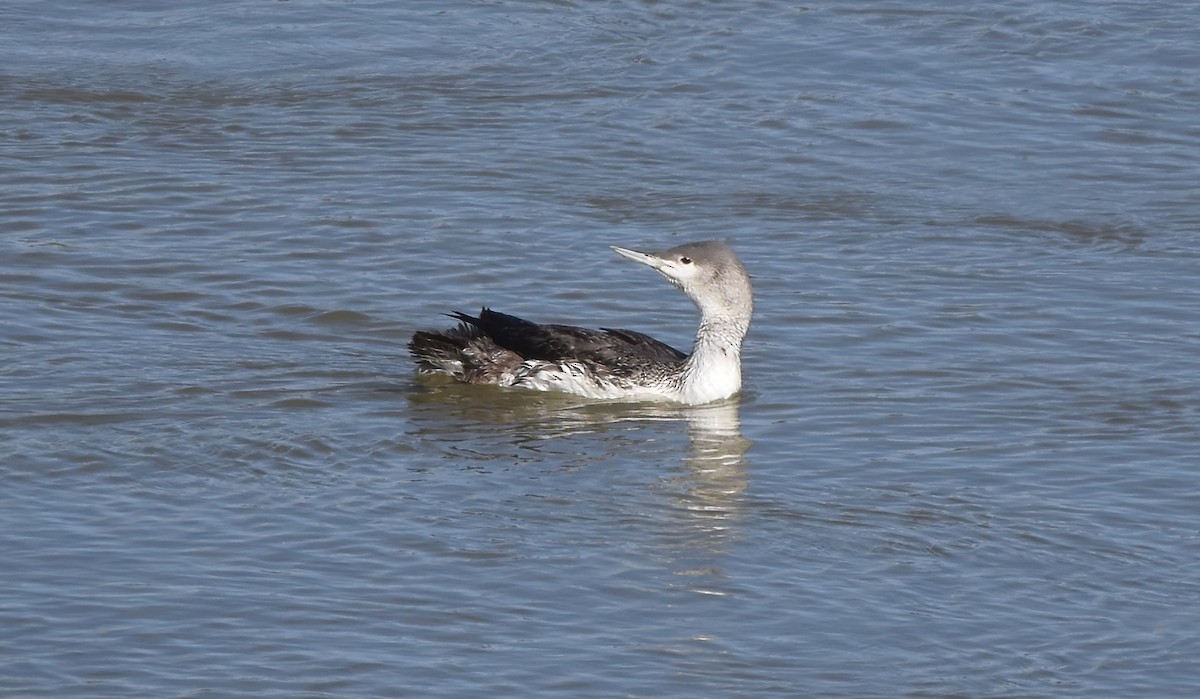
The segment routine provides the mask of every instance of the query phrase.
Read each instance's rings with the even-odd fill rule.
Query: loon
[[[723,242],[702,240],[651,253],[611,246],[617,254],[655,269],[693,301],[701,314],[692,354],[684,353],[641,332],[611,328],[589,329],[566,325],[540,324],[483,308],[477,317],[458,312],[448,314],[461,324],[446,331],[417,331],[408,345],[420,373],[449,375],[460,382],[563,392],[595,399],[666,400],[694,406],[731,397],[741,389],[741,348],[750,323],[753,304],[750,278],[733,251]]]

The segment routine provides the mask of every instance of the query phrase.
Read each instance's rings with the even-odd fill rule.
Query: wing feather
[[[580,361],[602,365],[619,374],[625,374],[644,362],[675,364],[686,359],[687,355],[643,333],[621,329],[602,328],[598,330],[566,325],[540,324],[484,308],[476,318],[462,313],[451,314],[456,318],[477,328],[498,345],[527,359],[551,361]]]

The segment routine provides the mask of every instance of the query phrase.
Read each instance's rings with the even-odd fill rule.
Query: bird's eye
[[[689,265],[692,264],[692,259],[688,257],[684,256],[680,258],[680,262],[685,265]]]

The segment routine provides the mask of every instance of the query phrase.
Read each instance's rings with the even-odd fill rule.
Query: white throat
[[[743,324],[729,319],[704,319],[698,331],[693,352],[686,361],[681,389],[682,401],[689,404],[701,404],[730,397],[741,389],[741,366],[740,353],[742,340],[746,330]]]

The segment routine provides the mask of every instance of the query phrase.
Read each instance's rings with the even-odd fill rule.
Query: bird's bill
[[[660,258],[654,255],[615,246],[609,246],[618,254],[626,258],[652,267],[656,269],[660,269],[664,261]]]

